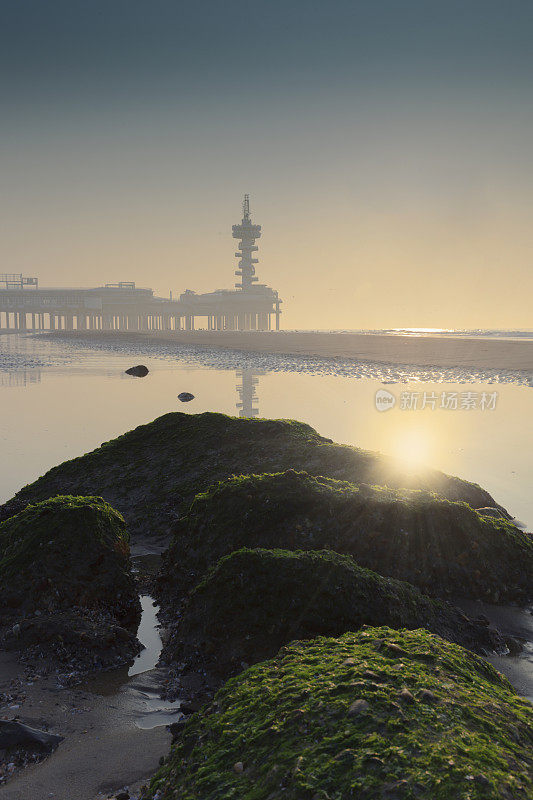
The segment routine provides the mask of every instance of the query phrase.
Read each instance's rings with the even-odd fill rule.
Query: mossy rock
[[[407,581],[428,594],[444,597],[461,595],[492,601],[529,601],[533,595],[533,539],[505,520],[481,516],[465,503],[452,502],[422,490],[395,490],[332,480],[290,470],[284,473],[234,477],[197,496],[186,514],[175,524],[173,541],[165,557],[160,583],[162,596],[182,593],[201,577],[219,558],[243,547],[254,548],[301,550],[327,549],[352,556],[358,564],[381,574]]]
[[[281,647],[296,639],[310,639],[320,635],[335,636],[369,625],[387,625],[393,628],[425,628],[448,640],[485,654],[506,647],[497,631],[480,623],[469,620],[460,610],[449,604],[426,597],[409,584],[382,576],[358,566],[352,558],[328,551],[294,552],[282,550],[243,549],[221,559],[193,591],[162,654],[165,662],[184,662],[187,670],[227,677],[242,671],[243,667],[273,657]]]
[[[29,616],[33,611],[52,612],[77,607],[94,610],[100,610],[112,615],[117,622],[130,628],[135,628],[141,615],[137,590],[130,569],[128,536],[124,518],[100,497],[59,496],[28,506],[16,515],[0,523],[0,582],[1,616]]]
[[[508,681],[480,658],[425,631],[396,631],[382,626],[333,638],[318,638],[308,642],[295,642],[280,651],[275,659],[256,665],[228,682],[210,703],[187,722],[165,765],[154,775],[146,800],[300,800],[525,800],[533,796],[533,708],[515,694]]]
[[[307,424],[289,420],[240,419],[216,413],[190,414],[177,412],[167,414],[146,425],[141,426],[103,445],[92,452],[53,468],[37,481],[25,487],[0,510],[0,520],[16,513],[26,505],[59,494],[100,495],[124,515],[132,538],[143,537],[162,541],[167,540],[170,525],[188,506],[197,493],[205,490],[211,485],[232,475],[282,471],[293,468],[338,479],[397,487],[422,488],[437,492],[451,500],[462,500],[474,507],[496,507],[494,499],[477,485],[431,470],[409,475],[401,471],[393,461],[379,454],[352,447],[335,444],[321,436]]]

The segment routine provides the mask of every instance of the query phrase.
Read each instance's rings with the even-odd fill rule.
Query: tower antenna
[[[243,205],[243,219],[248,220],[250,219],[250,211],[249,194],[245,194],[244,196]]]

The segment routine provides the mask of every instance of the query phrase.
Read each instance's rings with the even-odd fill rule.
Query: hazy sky
[[[529,0],[320,0],[190,0],[0,0],[1,234],[2,270],[36,274],[43,285],[91,285],[129,279],[162,293],[233,287],[235,264],[231,225],[239,220],[243,192],[251,193],[253,217],[261,225],[259,280],[277,288],[285,302],[284,327],[354,328],[365,327],[533,327],[533,47],[533,3]]]

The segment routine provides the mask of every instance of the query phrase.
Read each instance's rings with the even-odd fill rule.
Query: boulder
[[[30,749],[36,749],[46,752],[50,752],[57,747],[64,737],[33,728],[14,720],[0,720],[0,749],[4,749],[9,750],[13,748],[22,747]]]
[[[34,612],[68,610],[75,606],[112,612],[118,623],[130,627],[136,627],[140,616],[140,604],[129,561],[129,541],[124,518],[100,497],[58,496],[25,508],[22,512],[0,524],[0,593],[3,609],[16,610],[18,614],[26,616]]]
[[[395,631],[385,626],[346,633],[338,638],[317,638],[308,642],[294,642],[281,650],[274,659],[255,665],[226,683],[211,702],[190,718],[143,796],[146,800],[173,800],[179,796],[191,800],[248,800],[354,798],[361,800],[413,798],[428,800],[468,798],[475,800],[524,800],[533,794],[533,707],[518,696],[505,678],[480,658],[425,631]],[[413,701],[403,703],[399,697],[406,689]]]
[[[23,488],[13,499],[0,508],[0,520],[12,515],[26,505],[59,494],[92,494],[101,496],[123,514],[133,540],[143,538],[158,542],[168,541],[169,528],[179,514],[186,510],[197,493],[232,475],[282,471],[290,468],[353,482],[425,489],[436,492],[449,499],[467,502],[474,508],[497,505],[494,499],[477,485],[431,470],[408,474],[402,471],[393,460],[376,453],[334,443],[322,437],[307,424],[288,420],[262,420],[231,417],[216,413],[188,414],[174,411],[106,443],[92,452],[55,467],[34,483]]]
[[[322,635],[335,636],[360,629],[364,625],[387,625],[394,628],[424,628],[480,653],[505,652],[505,641],[494,629],[470,620],[455,606],[425,596],[409,584],[381,576],[357,565],[352,558],[328,551],[294,552],[282,550],[243,549],[221,559],[193,591],[180,615],[177,609],[167,609],[167,617],[178,618],[161,656],[165,662],[180,663],[184,669],[202,674],[207,673],[225,678],[242,671],[243,663],[249,665],[273,657],[282,646],[295,639],[309,639]]]
[[[174,538],[164,559],[160,582],[160,595],[183,595],[219,558],[243,547],[254,548],[301,550],[327,549],[352,556],[357,563],[380,574],[409,582],[428,594],[441,597],[466,596],[493,602],[527,602],[533,598],[533,538],[505,520],[482,516],[465,503],[449,501],[422,490],[396,490],[374,486],[352,484],[289,470],[284,473],[234,477],[197,496],[188,511],[174,526]]]
[[[125,370],[126,374],[137,377],[145,377],[149,373],[149,369],[144,365],[137,365],[132,367]]]
[[[194,399],[194,395],[188,392],[183,392],[179,394],[178,395],[178,399],[182,402],[189,402],[193,400]]]
[[[59,496],[30,506],[0,524],[0,642],[7,649],[21,651],[27,661],[38,664],[39,670],[46,672],[65,665],[68,672],[86,672],[94,669],[117,666],[133,659],[139,648],[136,633],[141,611],[137,588],[131,571],[128,538],[123,517],[99,497]]]

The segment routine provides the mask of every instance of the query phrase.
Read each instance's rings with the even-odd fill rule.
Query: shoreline
[[[533,341],[513,339],[506,340],[477,337],[425,335],[417,336],[392,333],[347,333],[292,331],[186,331],[177,332],[163,331],[141,332],[106,331],[67,331],[41,332],[63,338],[92,339],[98,341],[127,341],[139,343],[157,342],[250,352],[327,358],[424,367],[467,367],[511,370],[533,372]]]
[[[109,695],[89,690],[90,679],[79,686],[58,688],[54,675],[27,681],[25,668],[14,653],[0,652],[0,691],[10,691],[15,681],[24,697],[18,701],[16,710],[5,709],[9,716],[20,717],[24,723],[40,729],[46,728],[65,737],[57,749],[38,763],[28,765],[0,787],[2,800],[23,800],[52,797],[56,800],[91,800],[98,797],[113,797],[125,787],[147,783],[158,767],[161,756],[167,756],[172,736],[166,726],[140,728],[135,721],[143,716],[147,690],[159,692],[159,670],[153,670],[125,680]],[[118,671],[93,673],[92,680],[112,681]]]

